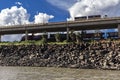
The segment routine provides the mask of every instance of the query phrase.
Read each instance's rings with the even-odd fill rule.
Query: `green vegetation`
[[[71,30],[69,34],[69,38],[70,38],[68,42],[66,39],[63,39],[62,41],[62,35],[61,37],[60,33],[56,33],[54,37],[55,37],[55,40],[51,41],[48,39],[47,41],[47,33],[46,32],[42,35],[42,39],[38,41],[32,40],[25,41],[21,41],[7,42],[0,42],[0,45],[30,45],[35,44],[35,45],[50,44],[67,44],[74,43],[79,44],[85,42],[91,43],[95,43],[99,41],[98,40],[102,42],[112,42],[110,41],[116,42],[120,42],[120,40],[118,39],[113,39],[109,38],[104,40],[100,40],[100,31],[96,31],[96,33],[93,37],[93,38],[89,40],[85,40],[84,42],[83,37],[85,36],[86,32],[84,31],[83,30],[81,34],[78,32],[74,32],[74,30]],[[95,37],[99,38],[95,40],[94,37]]]
[[[47,44],[44,40],[44,37],[42,40],[36,41],[32,40],[24,41],[17,42],[19,41],[11,42],[0,42],[0,45],[29,45],[33,44],[37,45],[48,44],[68,44],[68,42],[67,41],[59,42],[47,42]],[[69,43],[71,43],[70,41]]]
[[[79,43],[80,43],[81,37],[81,35],[78,31],[76,34],[76,42]]]
[[[60,42],[61,38],[60,34],[58,33],[56,33],[55,36],[56,42]]]
[[[41,38],[40,43],[45,44],[47,44],[47,35],[45,31],[43,35],[42,36],[42,40]]]
[[[71,30],[69,35],[73,43],[75,42],[76,38],[76,36],[73,30]]]
[[[44,38],[41,40],[37,41],[31,40],[25,41],[21,41],[7,42],[0,42],[0,45],[30,45],[35,44],[36,45],[49,44],[69,44],[73,43],[72,41],[68,42],[67,41],[67,40],[62,41],[64,42],[46,42],[45,43]],[[83,41],[80,40],[78,43],[77,40],[75,41],[73,42],[76,43],[77,44],[85,42],[91,43],[95,43],[99,41],[97,40]],[[102,42],[120,42],[120,40],[114,39],[108,39],[104,40],[99,40]]]

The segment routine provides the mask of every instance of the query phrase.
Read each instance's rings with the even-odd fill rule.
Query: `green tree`
[[[56,33],[55,36],[56,41],[59,42],[60,42],[61,38],[60,34],[58,33]]]
[[[74,41],[75,43],[76,36],[73,30],[71,30],[69,35],[73,43]]]
[[[79,43],[80,43],[81,35],[78,31],[76,34],[76,42]]]
[[[43,32],[42,39],[43,40],[41,40],[43,44],[46,44],[47,42],[47,36],[46,31],[44,34]]]

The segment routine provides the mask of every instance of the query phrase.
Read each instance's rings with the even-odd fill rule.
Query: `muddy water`
[[[60,68],[48,68],[44,67],[46,68],[40,67],[0,67],[0,80],[120,80],[120,71],[103,70],[85,69],[76,69]]]

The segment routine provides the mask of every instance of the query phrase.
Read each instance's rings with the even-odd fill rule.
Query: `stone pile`
[[[95,43],[91,43],[69,44],[60,45],[54,44],[36,45],[19,45],[0,46],[0,65],[3,66],[29,66],[46,67],[61,67],[72,68],[89,69],[113,69],[120,70],[120,43],[112,42],[97,42]]]

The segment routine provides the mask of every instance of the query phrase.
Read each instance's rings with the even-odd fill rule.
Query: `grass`
[[[23,41],[17,42],[19,41],[9,42],[0,42],[0,45],[33,45],[31,44],[40,45],[45,44],[44,42],[40,40],[41,41]],[[64,41],[62,42],[48,42],[47,44],[68,44],[68,42]],[[70,43],[70,42],[69,41],[69,43]]]
[[[45,44],[45,42],[41,40],[37,41],[31,40],[27,40],[29,41],[21,41],[7,42],[0,42],[0,45],[33,45],[31,44],[40,45]],[[65,44],[69,44],[73,42],[68,42],[65,40],[62,42],[47,42],[47,44],[58,44],[60,45]],[[86,42],[93,44],[91,43],[95,43],[99,41],[97,40],[91,40],[93,41],[88,41]],[[109,39],[105,40],[102,40],[104,41],[100,40],[102,42],[107,42],[112,41]],[[113,41],[111,42],[119,43],[120,41],[120,40],[112,40]]]

